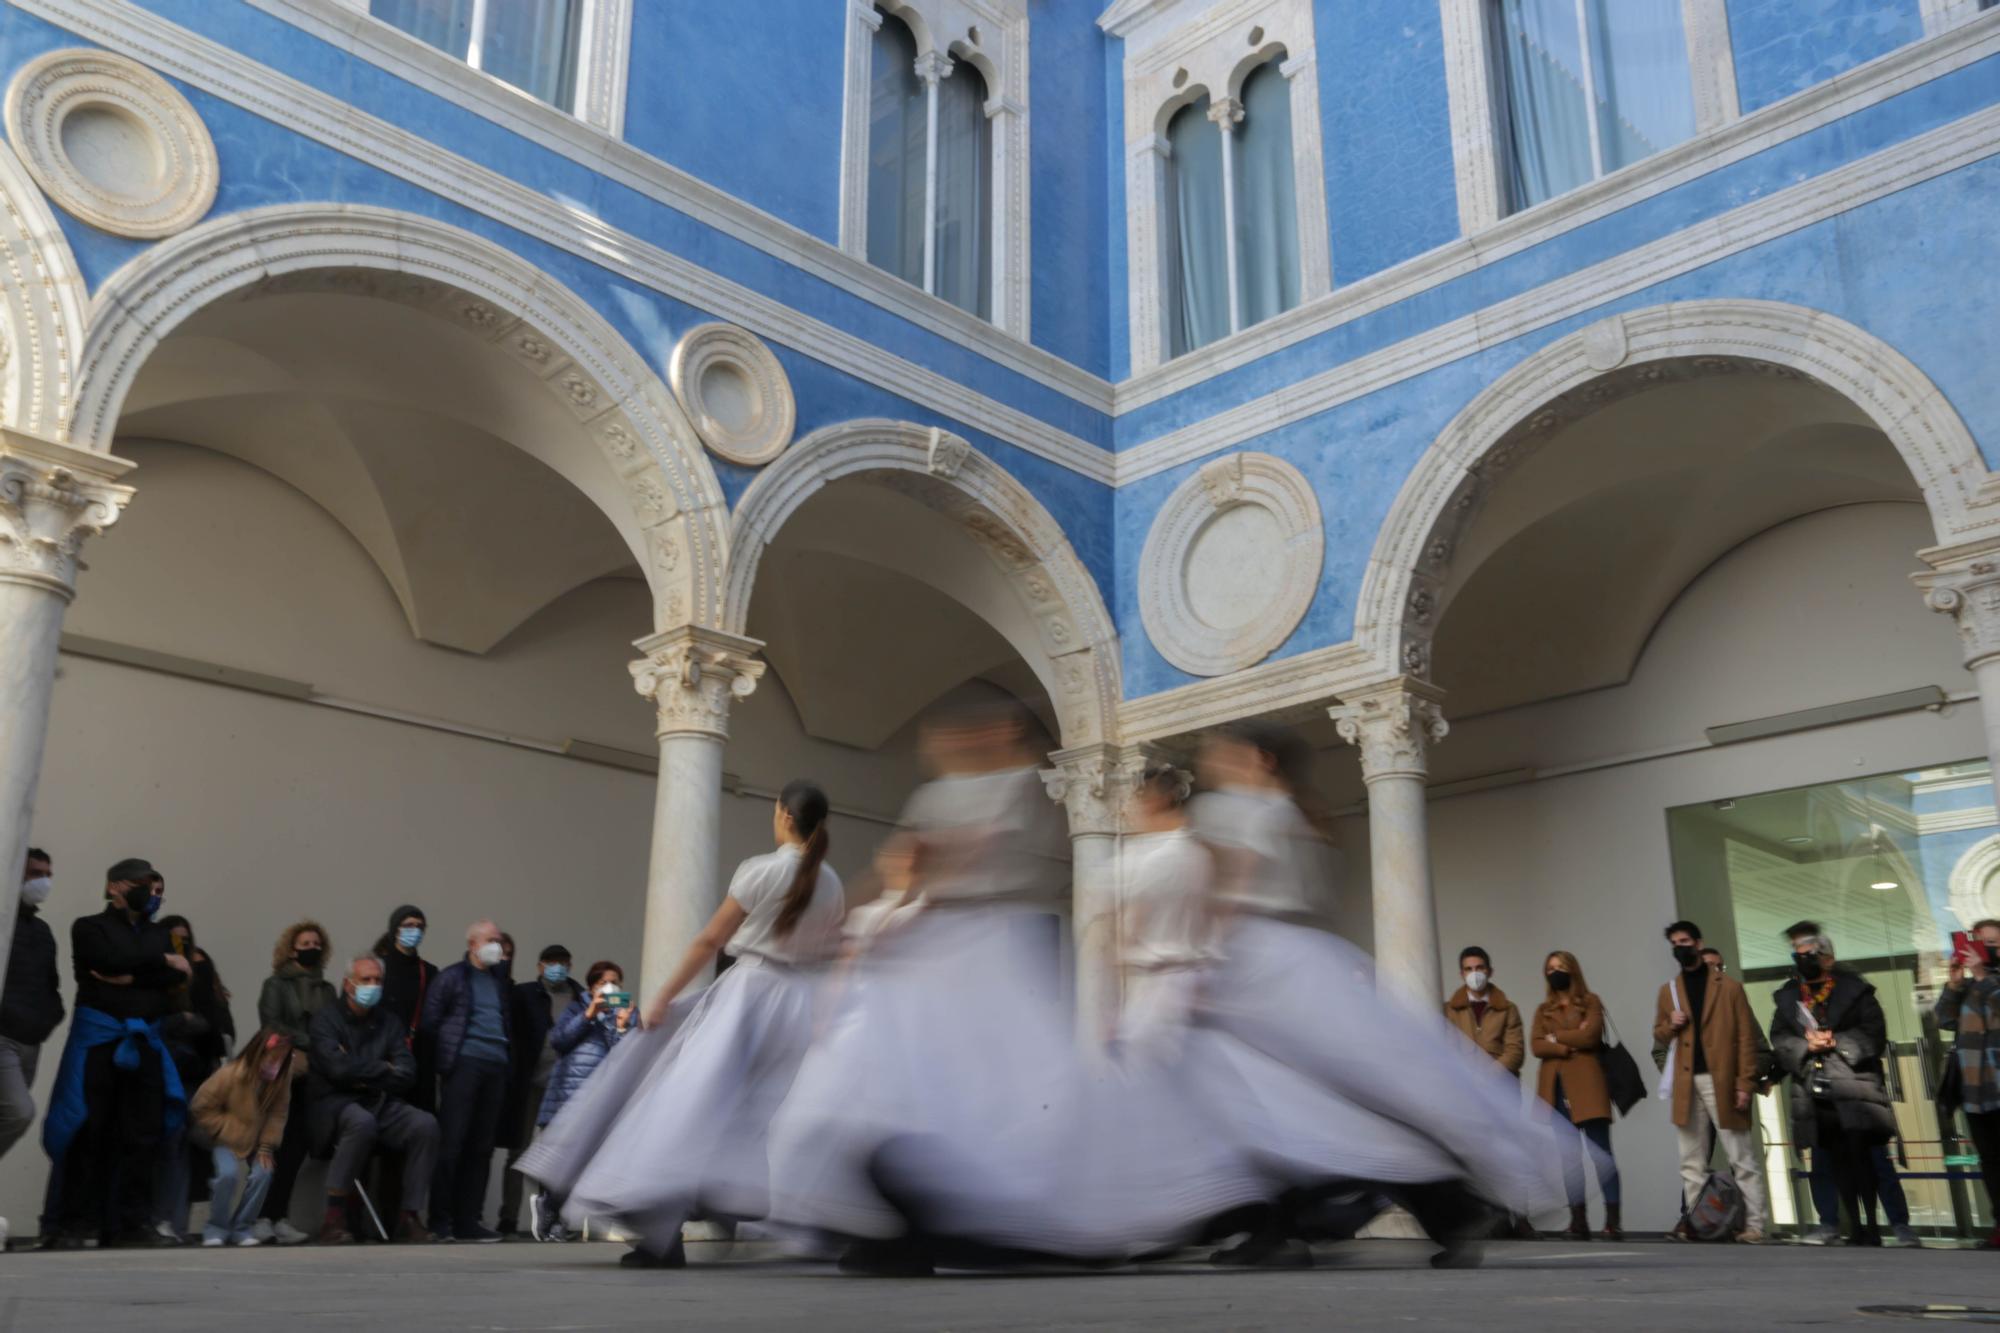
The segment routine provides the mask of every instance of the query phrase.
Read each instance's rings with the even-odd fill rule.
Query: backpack
[[[1690,1239],[1706,1242],[1728,1242],[1744,1229],[1747,1221],[1747,1210],[1742,1192],[1731,1175],[1724,1172],[1711,1172],[1685,1210],[1681,1220]]]

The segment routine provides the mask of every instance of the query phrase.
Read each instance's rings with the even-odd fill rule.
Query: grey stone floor
[[[1831,1325],[1895,1328],[1915,1321],[1861,1312],[1861,1306],[1944,1303],[2000,1307],[2000,1253],[1533,1243],[1494,1244],[1481,1271],[1434,1273],[1422,1242],[1376,1240],[1328,1248],[1312,1272],[1217,1272],[1196,1264],[1169,1264],[1102,1274],[947,1274],[927,1281],[844,1278],[828,1266],[771,1259],[757,1247],[690,1246],[696,1266],[677,1274],[620,1271],[613,1245],[153,1251],[0,1256],[0,1331],[343,1329],[409,1333],[449,1330],[752,1329],[1148,1329],[1433,1328],[1488,1333],[1517,1329],[1677,1330],[1684,1333]]]

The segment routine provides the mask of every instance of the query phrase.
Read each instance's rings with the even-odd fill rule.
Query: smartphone
[[[614,992],[602,996],[606,1008],[613,1011],[631,1007],[631,998],[628,992]]]
[[[1974,945],[1967,931],[1954,931],[1951,936],[1953,956],[1967,965],[1984,963],[1983,951]]]

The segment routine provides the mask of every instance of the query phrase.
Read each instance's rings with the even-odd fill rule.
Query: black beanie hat
[[[404,905],[394,910],[391,914],[388,921],[388,930],[392,938],[405,919],[412,916],[422,919],[427,928],[427,915],[418,907],[411,905]]]

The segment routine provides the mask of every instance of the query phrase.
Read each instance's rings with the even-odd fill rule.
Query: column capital
[[[68,602],[74,596],[78,552],[85,538],[102,532],[117,520],[134,491],[116,481],[133,467],[132,463],[8,429],[0,429],[0,581],[36,585]]]
[[[1066,809],[1073,835],[1118,835],[1124,827],[1124,805],[1145,766],[1156,754],[1146,746],[1098,743],[1054,751],[1049,757],[1054,766],[1040,771],[1047,795]]]
[[[750,696],[767,666],[754,655],[763,647],[760,641],[696,626],[683,626],[636,641],[635,646],[644,656],[629,665],[637,693],[654,701],[658,710],[657,737],[696,733],[726,740],[731,702]]]
[[[954,62],[946,52],[933,50],[918,56],[914,64],[915,73],[924,83],[933,85],[942,80],[951,76]]]
[[[1931,610],[1953,616],[1963,644],[1966,668],[1971,669],[2000,656],[2000,541],[1921,551],[1920,556],[1933,565],[1933,570],[1912,576]]]
[[[1225,134],[1231,133],[1236,126],[1242,122],[1245,116],[1244,104],[1238,99],[1230,96],[1212,101],[1206,115]]]
[[[1389,777],[1423,777],[1427,772],[1427,747],[1443,740],[1450,730],[1441,712],[1442,690],[1412,677],[1400,677],[1341,695],[1344,703],[1328,710],[1342,738],[1360,749],[1364,780],[1370,784]]]

